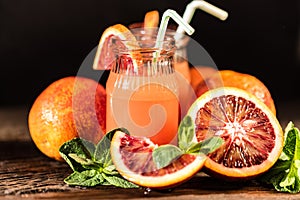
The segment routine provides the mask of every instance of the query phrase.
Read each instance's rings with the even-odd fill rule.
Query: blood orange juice
[[[129,130],[130,134],[132,135],[149,137],[154,143],[161,144],[176,143],[179,114],[179,104],[177,95],[173,90],[163,85],[155,80],[157,77],[153,78],[149,77],[138,77],[134,76],[130,77],[125,77],[116,73],[111,72],[108,79],[106,87],[107,95],[107,102],[109,102],[107,109],[107,130],[108,130],[118,127],[124,127]],[[120,82],[126,81],[126,79],[130,79],[130,82],[135,83],[125,90],[112,83],[119,82],[121,86],[124,84]],[[170,76],[164,77],[164,83],[166,78],[173,79],[176,74]],[[150,82],[149,83],[145,83],[145,78]],[[144,83],[144,84],[139,85],[139,83]]]
[[[120,127],[127,128],[131,135],[149,137],[154,143],[161,144],[176,143],[178,126],[180,117],[178,93],[178,86],[176,78],[176,74],[173,65],[173,57],[175,49],[175,42],[173,38],[166,36],[162,42],[164,44],[160,50],[154,46],[156,39],[152,32],[143,31],[139,32],[135,31],[136,40],[135,45],[138,41],[140,45],[128,47],[119,44],[132,44],[132,42],[124,41],[114,43],[114,49],[117,55],[116,61],[113,64],[106,84],[107,98],[107,108],[106,127],[107,131]]]
[[[176,78],[178,90],[178,95],[180,107],[180,120],[183,119],[191,105],[196,99],[196,95],[191,85],[191,78],[187,52],[187,46],[189,41],[189,37],[185,35],[181,35],[180,33],[180,37],[176,38],[176,50],[173,57],[174,61],[173,65],[176,72]],[[132,32],[137,32],[141,30],[141,27],[144,27],[144,23],[140,22],[136,22],[138,23],[133,23],[128,26],[130,27]],[[175,38],[176,31],[175,31],[177,27],[172,25],[170,26],[169,26],[166,33],[168,37],[172,37]],[[155,34],[155,29],[153,29],[152,33]]]

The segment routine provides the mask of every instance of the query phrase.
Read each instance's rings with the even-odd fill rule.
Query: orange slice
[[[152,152],[157,145],[151,142],[151,140],[145,137],[131,136],[118,130],[113,136],[110,149],[113,163],[118,171],[124,178],[141,186],[146,187],[160,189],[164,189],[177,186],[193,177],[203,166],[207,156],[198,156],[189,154],[185,154],[175,160],[168,166],[158,169],[153,161]]]
[[[157,27],[159,23],[159,12],[156,10],[152,10],[154,11],[150,11],[145,14],[144,21],[144,27],[149,28]]]
[[[110,46],[112,37],[113,38],[115,38],[117,45],[120,45],[120,48],[126,49],[130,49],[135,48],[139,46],[137,42],[135,37],[127,27],[121,24],[117,24],[107,28],[103,33],[100,39],[93,63],[93,69],[96,70],[107,70],[111,69],[111,65],[114,61],[116,57],[116,56],[113,50]]]
[[[213,153],[208,154],[208,158],[205,163],[205,168],[209,174],[215,176],[232,180],[249,179],[257,176],[265,172],[272,167],[279,157],[282,151],[283,145],[283,131],[276,117],[268,107],[264,103],[251,93],[241,89],[233,87],[221,87],[216,89],[210,90],[199,97],[193,104],[187,113],[189,114],[195,122],[195,133],[198,141],[202,141],[211,136],[219,136],[225,140],[224,144]]]

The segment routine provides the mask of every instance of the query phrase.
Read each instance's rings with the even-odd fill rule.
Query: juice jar
[[[162,48],[155,48],[156,38],[156,34],[153,34],[153,30],[140,29],[134,31],[137,41],[122,41],[112,42],[112,47],[117,55],[115,61],[110,71],[108,79],[106,83],[107,99],[107,116],[106,127],[108,131],[115,128],[124,127],[129,131],[131,135],[149,137],[155,143],[161,145],[161,144],[176,143],[179,120],[179,103],[176,76],[173,64],[173,60],[175,48],[175,42],[173,37],[166,36],[162,42]],[[139,44],[128,48],[128,45],[119,45],[122,44],[129,44],[133,42]]]
[[[176,77],[178,85],[180,106],[181,114],[181,119],[185,116],[188,110],[194,101],[196,100],[196,96],[194,91],[191,85],[191,77],[189,64],[188,60],[187,47],[189,41],[189,37],[185,35],[181,36],[183,37],[177,38],[176,43],[176,50],[174,56],[174,68],[176,72]],[[170,31],[169,34],[174,34],[175,32]]]
[[[180,107],[180,121],[185,116],[188,110],[197,97],[191,84],[191,77],[189,64],[188,59],[187,47],[190,37],[184,34],[180,34],[175,41],[175,45],[176,49],[174,53],[174,67],[176,74],[176,79],[178,86],[178,95]],[[170,24],[167,29],[166,33],[169,37],[173,37],[175,38],[177,26],[173,24]],[[129,28],[134,32],[139,29],[145,26],[143,22],[137,22],[129,25]]]

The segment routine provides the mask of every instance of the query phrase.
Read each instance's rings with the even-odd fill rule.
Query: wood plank
[[[270,188],[264,187],[255,181],[251,181],[242,183],[228,182],[218,180],[203,173],[199,173],[194,177],[185,183],[171,190],[161,191],[153,191],[147,192],[145,188],[135,189],[121,189],[116,187],[110,186],[82,187],[73,187],[66,185],[62,180],[72,172],[67,163],[55,161],[45,156],[35,148],[34,144],[30,142],[21,142],[17,145],[13,142],[0,142],[0,198],[8,198],[18,197],[50,199],[55,198],[81,199],[85,198],[94,199],[142,199],[146,197],[150,199],[152,198],[159,199],[190,199],[194,198],[201,199],[241,199],[239,198],[250,199],[264,197],[264,199],[289,199],[295,195],[279,193]],[[296,196],[300,198],[300,194]]]

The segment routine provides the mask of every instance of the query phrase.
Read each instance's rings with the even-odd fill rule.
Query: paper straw
[[[218,18],[223,21],[227,19],[228,15],[229,14],[225,11],[203,0],[194,0],[188,4],[185,11],[183,15],[183,19],[188,23],[190,23],[193,16],[196,10],[196,9],[200,9]],[[184,29],[181,25],[177,28],[176,32],[177,38],[184,33]]]
[[[194,33],[194,28],[192,27],[175,11],[171,9],[167,9],[163,14],[159,28],[156,41],[155,47],[159,49],[163,47],[162,46],[164,38],[167,28],[169,19],[171,18],[182,27],[183,31],[190,35]]]

